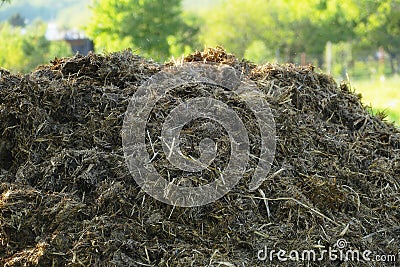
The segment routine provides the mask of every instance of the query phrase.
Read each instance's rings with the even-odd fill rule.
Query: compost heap
[[[338,239],[345,238],[348,249],[369,250],[377,254],[397,254],[400,247],[400,134],[394,125],[385,122],[382,114],[371,115],[347,84],[337,85],[329,75],[316,73],[312,67],[268,64],[259,66],[237,58],[218,47],[188,55],[183,61],[224,63],[234,67],[256,83],[265,96],[272,110],[276,125],[276,153],[271,171],[259,190],[248,192],[249,177],[242,179],[227,195],[211,204],[190,208],[176,207],[159,202],[142,191],[130,174],[125,162],[121,141],[121,130],[128,103],[140,85],[162,69],[180,62],[157,64],[126,51],[104,55],[93,54],[55,60],[27,75],[12,74],[4,70],[0,70],[0,170],[0,213],[0,263],[7,266],[62,266],[267,266],[280,263],[275,256],[272,262],[256,258],[259,250],[266,248],[278,250],[321,250],[336,247]],[[207,134],[222,139],[224,131],[217,125],[202,120],[187,127],[195,143]],[[344,263],[353,266],[375,266],[384,263],[331,261],[326,257],[310,265],[339,266]],[[169,110],[182,91],[160,106],[155,111]],[[216,88],[199,85],[199,92],[206,94]],[[157,131],[149,125],[149,132],[156,141]],[[193,87],[186,93],[195,98],[197,93]],[[288,261],[285,265],[303,265],[304,262]],[[258,128],[254,127],[255,143]]]

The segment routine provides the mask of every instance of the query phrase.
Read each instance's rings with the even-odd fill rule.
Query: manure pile
[[[330,76],[316,73],[312,67],[267,64],[259,66],[238,59],[218,47],[187,56],[184,61],[228,64],[253,81],[264,94],[273,114],[276,126],[276,149],[275,158],[267,178],[256,191],[250,192],[247,187],[256,160],[251,159],[245,177],[224,197],[208,205],[189,208],[171,206],[155,200],[140,189],[127,167],[122,146],[121,131],[128,104],[138,88],[153,75],[177,63],[159,64],[146,60],[127,51],[105,55],[76,56],[56,60],[27,75],[16,75],[0,69],[0,264],[6,266],[262,266],[278,265],[287,266],[400,266],[400,131],[380,117],[370,115],[347,85],[338,86]],[[178,89],[159,103],[149,118],[147,148],[162,149],[158,136],[163,119],[179,100],[204,95],[224,99],[212,85],[200,84]],[[318,253],[324,250],[341,248],[354,251],[372,251],[372,255],[396,255],[395,262],[374,262],[363,259],[345,262],[343,258],[332,260],[328,256],[315,260],[281,262],[275,254],[272,260],[263,256],[265,248],[272,250],[298,251],[313,250]],[[209,121],[198,120],[183,129],[182,138],[188,154],[198,155],[198,142],[207,135],[219,145],[215,165],[224,168],[229,157],[226,133],[220,125]],[[256,145],[260,143],[259,131],[246,107],[233,99],[233,107],[244,116],[248,115],[248,132],[254,154],[260,153]],[[156,169],[167,179],[180,178],[180,171],[165,171],[170,167],[163,156],[159,158]],[[215,178],[212,172],[203,172],[210,180]]]

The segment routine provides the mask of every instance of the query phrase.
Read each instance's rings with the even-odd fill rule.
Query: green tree
[[[357,28],[358,35],[360,39],[361,44],[364,48],[369,47],[376,50],[378,47],[382,46],[389,55],[391,65],[392,73],[398,72],[399,59],[400,55],[400,0],[381,0],[383,1],[372,2],[368,7],[370,12],[364,15]]]
[[[93,38],[96,46],[96,50],[119,50],[129,46],[134,49],[138,49],[140,53],[158,60],[167,59],[170,55],[171,50],[176,49],[179,45],[183,49],[185,45],[190,45],[193,41],[192,37],[196,35],[198,26],[187,23],[182,15],[181,4],[181,0],[162,0],[158,1],[150,0],[96,0],[91,8],[93,16],[89,24],[86,29],[89,36]]]
[[[210,46],[222,45],[228,50],[234,53],[239,57],[243,57],[248,49],[249,45],[256,41],[259,47],[264,47],[273,51],[280,48],[293,39],[293,35],[287,31],[286,22],[282,16],[286,10],[280,9],[282,5],[281,1],[272,1],[256,0],[252,1],[238,0],[232,0],[230,1],[225,1],[211,12],[207,11],[202,14],[205,22],[201,30],[201,40],[205,45]]]
[[[25,19],[18,13],[16,13],[12,15],[9,19],[10,20],[8,20],[11,25],[15,27],[19,26],[20,27],[24,27],[25,25]]]
[[[8,40],[6,41],[0,42],[0,51],[2,51],[0,54],[0,67],[8,69],[15,71],[21,71],[24,64],[24,55],[22,49],[22,43],[23,41],[20,32],[20,28],[13,27],[8,23],[2,23],[0,26],[0,40]]]
[[[206,23],[201,32],[203,41],[208,45],[223,45],[229,50],[241,57],[255,49],[254,44],[258,47],[258,55],[274,55],[277,50],[284,61],[293,61],[295,54],[303,52],[313,55],[322,63],[325,47],[328,41],[335,43],[353,39],[355,35],[353,30],[360,9],[354,2],[345,0],[308,0],[302,1],[294,0],[272,1],[256,0],[252,1],[238,0],[224,1],[214,12],[208,12],[203,15],[206,19]],[[264,46],[266,51],[261,53],[260,49]],[[260,61],[259,57],[256,59],[250,58],[254,60]]]
[[[254,61],[255,63],[259,64],[266,63],[267,60],[272,60],[274,56],[274,54],[268,49],[263,41],[258,40],[254,40],[247,48],[244,54],[245,59],[250,59]]]
[[[360,13],[360,8],[354,1],[344,0],[326,0],[312,1],[308,0],[308,8],[302,8],[302,12],[292,30],[297,33],[296,36],[295,48],[299,51],[305,52],[318,60],[318,64],[322,66],[326,45],[329,42],[336,44],[353,41],[356,37],[354,29]],[[294,1],[294,2],[298,9],[301,9],[301,5],[300,1]]]

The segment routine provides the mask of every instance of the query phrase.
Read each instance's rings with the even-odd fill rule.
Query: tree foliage
[[[23,27],[25,26],[25,19],[19,14],[21,13],[16,13],[14,14],[10,17],[8,21],[11,25],[11,26],[18,27],[16,26]]]
[[[399,61],[395,66],[394,60],[400,56],[400,0],[381,0],[383,1],[373,2],[369,4],[368,8],[374,10],[374,12],[368,12],[358,26],[357,29],[361,44],[365,47],[383,47],[386,52],[390,55],[392,71],[398,71]]]
[[[91,8],[93,13],[91,21],[87,27],[87,32],[94,40],[97,50],[117,50],[125,48],[128,46],[134,49],[138,49],[140,53],[156,59],[165,59],[170,56],[171,49],[184,49],[185,45],[192,45],[194,42],[193,37],[196,36],[197,26],[189,23],[191,18],[184,18],[181,9],[181,0],[164,0],[160,1],[146,0],[96,0]]]
[[[243,56],[248,48],[254,41],[263,42],[266,48],[270,50],[269,54],[275,56],[277,50],[284,56],[284,60],[290,60],[294,52],[305,52],[316,55],[323,55],[327,41],[340,42],[353,38],[355,19],[358,14],[356,5],[345,0],[317,0],[299,1],[295,0],[275,1],[269,1],[257,0],[253,1],[239,0],[225,1],[218,9],[219,12],[207,13],[206,25],[202,28],[203,41],[207,44],[213,45],[218,44],[224,45],[230,50],[235,51],[238,55]]]
[[[400,57],[400,0],[383,0],[379,1],[367,0],[310,0],[300,1],[294,0],[270,1],[256,0],[252,1],[240,0],[229,0],[224,2],[212,12],[206,12],[202,15],[205,19],[205,24],[201,30],[202,41],[207,45],[221,45],[241,56],[251,55],[254,60],[258,61],[264,57],[264,61],[276,59],[280,61],[293,61],[293,57],[303,52],[317,60],[320,66],[322,65],[327,42],[347,47],[346,42],[356,51],[361,51],[365,54],[373,54],[381,45],[393,58]]]
[[[277,59],[279,62],[296,61],[303,52],[322,68],[326,45],[329,41],[339,48],[346,47],[346,61],[353,60],[352,53],[355,52],[365,58],[374,54],[381,45],[390,56],[393,70],[400,64],[400,0],[306,0],[302,1],[294,0],[271,1],[259,0],[221,0],[219,5],[193,13],[181,12],[181,0],[94,0],[91,8],[92,16],[86,28],[88,35],[94,40],[97,52],[119,50],[130,47],[139,53],[157,60],[165,60],[172,55],[177,56],[191,51],[200,46],[210,46],[221,45],[239,57],[245,57],[260,63]],[[22,22],[18,17],[12,19],[14,26]],[[44,47],[42,43],[38,40],[39,47]],[[343,61],[344,66],[352,63]],[[26,51],[35,49],[31,47]]]

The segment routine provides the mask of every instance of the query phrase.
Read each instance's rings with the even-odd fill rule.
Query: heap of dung
[[[337,249],[339,239],[347,240],[344,250],[361,251],[369,250],[378,255],[397,255],[400,245],[400,132],[395,126],[385,121],[383,114],[373,115],[361,104],[360,98],[345,84],[337,85],[330,76],[318,73],[311,67],[269,64],[259,66],[237,58],[218,47],[188,55],[183,61],[231,65],[256,84],[270,105],[276,124],[276,152],[271,171],[257,191],[249,192],[248,183],[256,160],[248,163],[249,173],[224,197],[208,205],[188,208],[170,206],[154,199],[141,190],[129,172],[123,153],[121,134],[126,109],[137,88],[155,74],[179,62],[159,64],[126,51],[104,55],[75,56],[56,60],[26,75],[19,75],[0,70],[0,236],[0,263],[6,266],[264,266],[280,263],[278,257],[261,259],[259,251],[268,249],[292,251],[314,250],[318,255],[322,250]],[[170,166],[163,155],[158,130],[168,112],[181,101],[203,95],[223,99],[217,88],[206,84],[179,87],[154,108],[148,122],[148,146],[161,151],[155,167],[167,180],[180,179],[180,173]],[[224,167],[229,159],[229,139],[221,125],[205,120],[198,120],[185,126],[182,136],[183,151],[194,156],[198,154],[198,142],[206,137],[214,140],[218,145],[216,166]],[[260,136],[256,121],[250,114],[246,123],[253,151],[257,155]],[[324,258],[309,262],[311,266],[360,266],[361,262]],[[232,103],[238,113],[249,114],[239,100],[233,98]],[[194,185],[215,179],[213,172],[205,173],[205,181],[193,180]],[[290,266],[304,265],[303,261],[289,261]],[[365,266],[377,266],[369,262],[359,257]]]

